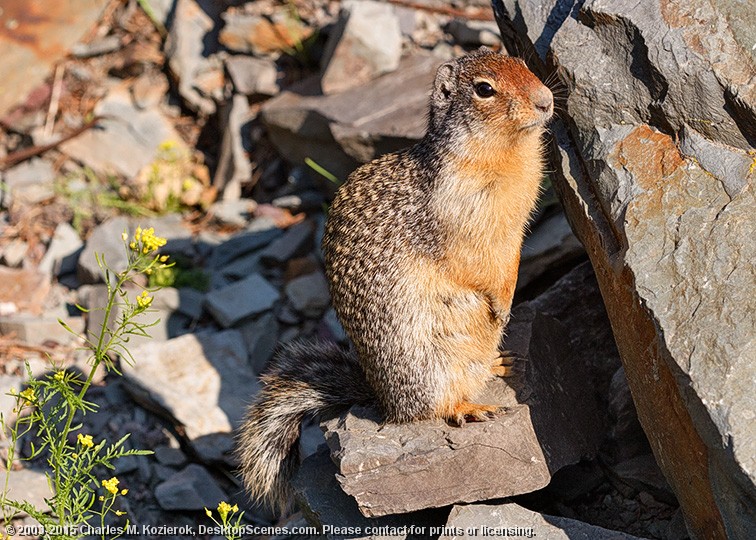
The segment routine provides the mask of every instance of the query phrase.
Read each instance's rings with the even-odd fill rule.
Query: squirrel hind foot
[[[495,418],[497,413],[503,412],[504,408],[493,405],[487,405],[475,404],[463,401],[456,405],[446,419],[450,423],[459,427],[463,427],[467,420],[482,422],[490,420]]]
[[[510,351],[502,351],[499,356],[495,359],[491,369],[492,373],[496,376],[503,377],[510,377],[522,374],[525,371],[527,359],[520,356]]]

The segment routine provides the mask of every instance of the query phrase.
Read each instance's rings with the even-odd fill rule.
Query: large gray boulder
[[[756,438],[754,434],[756,359],[756,303],[754,271],[756,226],[753,164],[756,133],[755,25],[752,11],[740,2],[595,1],[584,2],[494,0],[502,32],[511,51],[535,48],[531,66],[545,76],[556,70],[566,91],[565,123],[555,122],[554,183],[573,229],[584,244],[596,271],[640,419],[659,463],[678,498],[693,538],[753,538],[756,528]]]
[[[272,141],[282,155],[293,162],[304,163],[306,158],[310,158],[342,180],[361,163],[369,161],[381,154],[400,149],[415,143],[425,134],[429,93],[435,72],[442,60],[433,56],[417,54],[403,59],[397,70],[375,80],[337,94],[325,96],[318,94],[318,79],[309,79],[271,99],[264,105],[262,115]],[[397,102],[396,95],[402,95]]]

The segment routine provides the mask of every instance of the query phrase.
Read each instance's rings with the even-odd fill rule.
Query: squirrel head
[[[429,123],[429,133],[446,139],[453,144],[463,144],[467,141],[484,139],[492,146],[506,147],[515,144],[524,138],[539,137],[553,113],[553,97],[551,91],[529,70],[521,59],[507,56],[488,50],[481,50],[442,64],[436,74],[431,100]]]

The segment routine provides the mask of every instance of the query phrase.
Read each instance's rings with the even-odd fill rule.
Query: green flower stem
[[[93,380],[95,373],[108,349],[103,349],[104,336],[108,329],[108,325],[118,292],[127,280],[129,273],[132,269],[132,264],[120,275],[115,288],[107,280],[108,294],[108,301],[104,313],[104,318],[100,330],[97,345],[93,353],[94,362],[86,380],[83,385],[78,395],[78,401],[83,399]],[[67,441],[65,437],[61,437],[59,447],[52,457],[56,462],[54,468],[55,472],[56,502],[59,523],[64,526],[65,514],[65,502],[60,495],[61,467],[60,458]],[[62,433],[68,434],[77,409],[70,406],[65,426]],[[108,346],[112,342],[112,338],[108,342]]]

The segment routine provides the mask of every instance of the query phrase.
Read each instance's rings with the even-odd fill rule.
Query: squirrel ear
[[[453,96],[456,92],[457,82],[457,64],[454,60],[443,64],[439,67],[436,74],[432,96],[432,105],[434,109],[443,110],[447,108]]]

